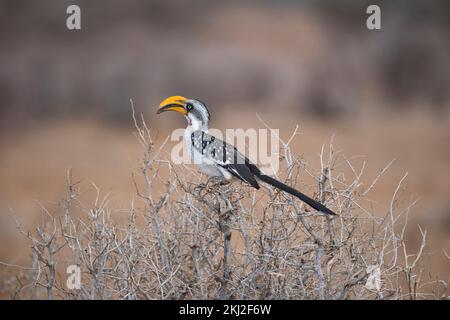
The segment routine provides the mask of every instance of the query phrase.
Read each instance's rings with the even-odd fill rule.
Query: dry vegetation
[[[88,203],[81,196],[81,191],[69,172],[67,182],[67,194],[59,209],[51,212],[42,205],[42,223],[32,231],[26,231],[17,220],[17,230],[29,240],[32,260],[30,268],[1,262],[4,268],[16,268],[21,271],[13,278],[1,280],[0,289],[14,298],[101,299],[401,299],[448,298],[447,282],[437,280],[430,282],[423,280],[423,261],[428,232],[419,228],[421,243],[417,251],[412,252],[405,238],[408,216],[415,200],[405,203],[400,197],[405,175],[401,180],[392,196],[387,213],[383,216],[374,214],[367,199],[381,177],[387,173],[391,163],[382,169],[371,183],[363,185],[364,166],[357,169],[351,161],[334,150],[332,141],[320,154],[320,168],[316,169],[294,156],[289,147],[297,132],[286,142],[280,140],[283,180],[292,185],[300,185],[299,172],[304,170],[315,179],[318,192],[315,196],[340,215],[334,219],[318,214],[291,197],[270,188],[256,191],[239,183],[220,185],[210,180],[201,182],[187,167],[173,166],[162,148],[155,146],[145,122],[136,123],[136,135],[144,151],[141,167],[133,179],[139,202],[132,202],[125,222],[112,219],[108,197],[98,189],[94,200]],[[70,265],[79,265],[81,272],[81,290],[68,290],[66,268]]]
[[[266,2],[196,5],[183,1],[129,1],[106,6],[101,2],[85,1],[81,6],[92,17],[77,37],[68,37],[61,15],[66,10],[66,3],[42,0],[33,4],[10,1],[0,3],[4,28],[0,28],[0,124],[0,298],[115,299],[179,298],[396,299],[447,298],[450,276],[449,127],[450,76],[447,1],[385,5],[384,32],[368,32],[359,18],[366,8],[366,0],[324,13],[324,3],[299,7],[290,1],[278,6]],[[128,97],[133,96],[151,122],[156,112],[146,109],[165,96],[183,92],[210,103],[215,125],[219,128],[255,127],[255,112],[263,114],[275,127],[286,128],[302,120],[302,139],[287,139],[281,154],[282,168],[279,178],[318,198],[341,215],[330,221],[287,195],[269,188],[256,191],[239,183],[219,187],[205,180],[189,167],[173,166],[156,136],[153,144],[143,122],[136,129],[145,155],[131,185],[128,158],[136,159],[137,151],[127,128],[116,125],[129,122]],[[366,167],[359,158],[347,158],[331,146],[324,147],[319,160],[301,158],[297,152],[313,156],[334,131],[348,154],[366,154]],[[82,269],[82,290],[68,290],[66,267],[76,264]],[[49,201],[64,194],[64,171],[74,166],[76,174],[68,174],[66,196],[57,207]],[[408,223],[408,215],[416,200],[404,192],[407,183],[410,191],[423,197]],[[34,198],[51,200],[38,205],[42,219],[36,219],[36,209],[29,204]],[[84,177],[97,182],[101,189],[77,182]],[[397,162],[374,175],[374,168],[381,168],[395,156]],[[156,122],[151,126],[167,134],[167,127]],[[16,231],[6,216],[10,207],[16,210],[11,215]],[[412,173],[403,178],[403,169]],[[197,17],[186,23],[186,16]],[[105,189],[115,192],[110,198]]]

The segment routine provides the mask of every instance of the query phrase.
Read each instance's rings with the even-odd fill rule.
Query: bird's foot
[[[225,180],[221,177],[211,176],[213,177],[209,177],[206,183],[206,187],[209,188],[216,188],[219,186],[224,184],[224,181],[226,184],[226,180]]]
[[[195,186],[194,190],[198,191],[203,190],[207,190],[217,188],[222,182],[220,177],[216,177],[212,176],[214,177],[209,177],[205,183],[199,183],[199,184]]]
[[[227,186],[231,186],[230,181],[227,180],[222,177],[218,177],[214,176],[213,177],[209,177],[205,183],[200,183],[194,187],[194,191],[198,194],[203,196],[207,193],[215,193],[226,194],[230,193],[231,188],[227,187]]]

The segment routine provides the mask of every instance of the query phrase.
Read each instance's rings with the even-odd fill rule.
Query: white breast
[[[185,132],[185,141],[189,155],[194,164],[196,164],[199,170],[203,173],[209,176],[219,177],[223,177],[226,179],[230,179],[230,174],[224,169],[216,165],[213,160],[210,159],[199,152],[192,146],[191,133],[192,135],[193,130],[188,127]]]

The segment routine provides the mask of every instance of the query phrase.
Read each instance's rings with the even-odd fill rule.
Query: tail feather
[[[264,182],[273,186],[294,196],[306,203],[313,208],[324,213],[331,215],[338,215],[332,211],[322,204],[315,200],[296,190],[275,179],[274,179],[269,176],[262,174],[257,174],[255,176]]]

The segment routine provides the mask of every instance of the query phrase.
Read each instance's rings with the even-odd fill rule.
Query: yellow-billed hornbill
[[[208,134],[210,115],[206,105],[201,101],[180,96],[171,96],[160,103],[157,113],[168,111],[175,111],[184,115],[187,120],[188,125],[185,131],[185,139],[188,150],[194,163],[199,167],[200,171],[211,177],[217,177],[228,181],[235,177],[249,184],[255,188],[259,189],[258,179],[298,198],[317,210],[326,214],[333,215],[337,215],[322,204],[298,191],[271,177],[263,174],[261,171],[233,146]]]

